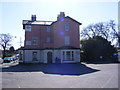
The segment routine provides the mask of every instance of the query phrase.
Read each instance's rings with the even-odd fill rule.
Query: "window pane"
[[[67,51],[66,54],[66,60],[70,60],[70,51]]]
[[[65,24],[65,31],[69,31],[69,24]]]
[[[32,39],[32,43],[33,45],[37,45],[38,41],[38,38],[37,37],[33,37]]]
[[[33,52],[33,60],[37,60],[37,52]]]
[[[47,37],[46,40],[46,42],[51,42],[51,38],[49,37]]]
[[[47,32],[50,32],[50,27],[47,27]]]
[[[70,43],[70,37],[69,36],[65,36],[65,45],[69,45]]]
[[[35,39],[34,38],[32,44],[35,45],[37,45],[37,40]]]
[[[26,45],[31,45],[31,41],[26,41]]]

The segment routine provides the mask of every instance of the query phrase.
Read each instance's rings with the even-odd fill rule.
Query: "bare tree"
[[[0,34],[0,44],[4,51],[3,52],[3,59],[5,57],[6,49],[7,47],[11,45],[12,44],[10,44],[12,40],[12,36],[9,34]]]
[[[119,45],[120,47],[120,34],[117,30],[116,25],[114,21],[115,20],[111,20],[108,22],[102,22],[94,24],[91,24],[87,26],[87,27],[83,29],[81,33],[81,36],[83,39],[88,38],[92,38],[97,36],[101,36],[109,41],[111,41],[111,42],[116,39],[118,39]]]
[[[119,48],[120,48],[120,31],[117,30],[116,26],[117,26],[114,21],[115,20],[110,20],[109,25],[111,28],[111,34],[110,32],[112,39],[112,40],[117,39]]]

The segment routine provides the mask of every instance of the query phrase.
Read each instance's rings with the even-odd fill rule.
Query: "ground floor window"
[[[33,60],[36,61],[37,61],[37,52],[33,52]]]
[[[74,60],[74,51],[63,51],[63,56],[62,56],[64,61],[70,61]]]
[[[70,60],[70,51],[66,51],[66,60]]]

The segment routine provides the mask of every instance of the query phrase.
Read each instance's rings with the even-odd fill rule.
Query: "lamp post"
[[[20,44],[20,47],[22,47],[22,40],[20,36],[19,42],[16,42]],[[14,37],[17,38],[17,36]]]

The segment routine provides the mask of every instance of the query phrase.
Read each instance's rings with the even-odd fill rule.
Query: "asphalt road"
[[[112,63],[105,63],[87,64],[84,63],[80,64],[30,64],[26,65],[12,64],[3,64],[2,69],[2,88],[118,88],[118,64]]]

